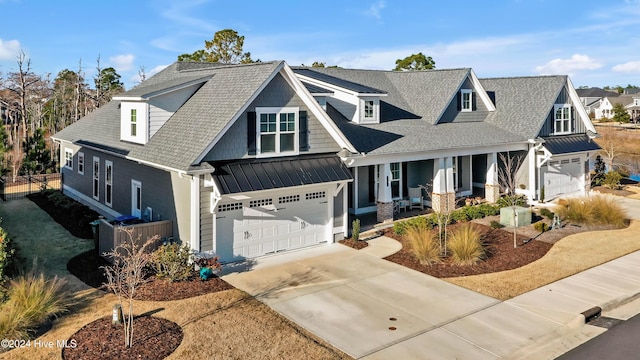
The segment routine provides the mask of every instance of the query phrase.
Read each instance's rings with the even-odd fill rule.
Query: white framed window
[[[64,166],[66,169],[73,170],[73,150],[68,148],[65,148],[65,164]]]
[[[82,152],[78,152],[78,172],[79,174],[84,175],[84,153]]]
[[[460,107],[461,111],[465,112],[469,112],[472,111],[472,90],[470,89],[461,89],[461,95],[460,100],[461,102]]]
[[[374,101],[372,100],[364,100],[364,119],[372,119],[375,117],[374,108]]]
[[[375,97],[366,97],[364,98],[360,98],[359,103],[359,108],[358,123],[379,123],[379,112],[380,102],[379,98]]]
[[[554,134],[566,134],[571,132],[571,105],[567,104],[555,104],[554,107]]]
[[[401,163],[397,162],[395,163],[390,163],[390,167],[391,177],[390,182],[392,197],[393,199],[397,199],[402,197],[402,193],[401,188],[402,178]]]
[[[295,107],[288,107],[286,108],[256,108],[257,118],[257,144],[258,156],[277,155],[293,155],[298,153],[299,146],[298,125],[298,118],[299,108]]]
[[[111,161],[105,160],[105,204],[110,207],[112,206],[113,176],[113,164]]]
[[[130,114],[130,133],[131,137],[136,137],[137,135],[137,109],[131,109]]]
[[[99,191],[100,171],[100,161],[99,157],[93,157],[93,197],[95,200],[99,200]]]

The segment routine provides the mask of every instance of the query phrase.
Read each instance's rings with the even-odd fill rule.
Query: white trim
[[[575,105],[576,110],[580,118],[585,125],[587,129],[592,131],[593,133],[597,133],[597,132],[584,107],[585,106],[581,106]],[[580,99],[570,79],[567,76],[567,81],[566,88],[569,94],[569,96],[573,104],[581,104]]]
[[[73,153],[74,155],[73,149],[69,148],[64,148],[65,162],[64,168],[73,171]],[[70,155],[69,156],[69,157],[66,156]]]
[[[190,202],[191,221],[190,226],[191,237],[190,240],[190,249],[199,252],[200,250],[200,179],[198,175],[192,176],[190,196],[191,197]]]
[[[299,107],[255,107],[256,117],[256,158],[298,155],[299,151]],[[275,114],[275,132],[267,132],[265,133],[274,136],[274,152],[263,152],[261,137],[263,133],[261,131],[261,114]],[[294,139],[293,146],[293,150],[289,151],[281,151],[281,128],[281,114],[290,114],[294,114],[294,132],[284,132],[284,134],[289,134],[293,133]]]
[[[168,171],[175,172],[181,177],[184,175],[186,175],[186,171],[182,170],[180,170],[170,167],[153,163],[151,162],[135,158],[126,156],[125,159],[133,161],[138,163],[139,164],[145,165],[156,168],[162,170]],[[208,170],[208,172],[214,171],[212,170]]]
[[[314,78],[299,74],[294,73],[296,77],[300,80],[304,80],[304,82],[334,91],[343,92],[353,96],[360,97],[374,96],[381,97],[385,97],[389,94],[385,92],[379,93],[361,93],[338,86],[330,83],[319,80]]]
[[[553,113],[552,117],[553,123],[553,130],[552,135],[564,135],[572,133],[572,118],[573,108],[572,104],[566,103],[555,103],[553,109]],[[563,118],[557,119],[557,113],[559,109],[562,109],[562,115],[564,116],[566,112],[565,109],[568,109],[568,119]],[[560,123],[562,129],[564,126],[564,122],[568,122],[568,129],[559,131],[557,131],[558,123]]]
[[[142,214],[143,203],[142,198],[142,182],[137,180],[131,179],[131,215],[136,216],[140,218]],[[139,189],[140,193],[140,200],[138,204],[138,198],[137,194],[136,189]]]
[[[99,188],[100,190],[100,158],[96,156],[93,156],[92,169],[92,198],[97,201],[99,201],[100,195]],[[96,163],[97,165],[97,171],[96,168]],[[97,184],[96,182],[97,179]]]
[[[84,175],[85,161],[84,152],[78,152],[78,174],[83,175]]]
[[[108,160],[105,160],[105,190],[104,188],[105,194],[104,201],[106,206],[112,207],[113,199],[113,189],[114,191],[113,182],[113,162]],[[109,193],[107,189],[110,185],[111,189],[110,199],[107,197]],[[110,183],[108,180],[109,174],[110,176]]]
[[[97,209],[97,212],[105,214],[114,218],[121,216],[122,214],[96,201],[82,193],[72,188],[67,185],[63,185],[63,193],[68,196],[90,207],[90,208]]]
[[[460,89],[460,104],[459,104],[461,113],[462,112],[472,112],[473,110],[473,89]],[[465,95],[467,94],[469,95],[468,102],[468,107],[465,107]]]
[[[153,97],[155,97],[180,90],[191,86],[196,84],[203,83],[207,81],[213,77],[213,75],[208,75],[200,78],[183,83],[170,87],[146,94],[138,96],[114,96],[111,100],[132,101],[144,101],[148,100]]]
[[[469,74],[471,77],[471,81],[476,91],[476,95],[481,99],[483,103],[486,107],[488,111],[495,111],[496,109],[495,105],[494,105],[486,91],[477,77],[474,71],[470,68]]]

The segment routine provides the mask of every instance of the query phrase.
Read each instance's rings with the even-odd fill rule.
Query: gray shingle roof
[[[307,68],[295,67],[293,69],[295,73],[300,75],[305,76],[350,90],[362,94],[385,94],[385,91],[381,90],[358,83],[352,82],[345,79],[334,77],[330,75],[308,69]]]
[[[205,76],[212,76],[199,89],[155,134],[146,145],[142,145],[120,141],[120,101],[112,101],[56,134],[54,138],[72,142],[82,141],[101,144],[105,147],[117,149],[122,153],[128,152],[129,157],[181,170],[188,170],[190,165],[197,159],[224,127],[248,102],[265,81],[269,79],[283,62],[267,62],[244,65],[222,65],[199,66],[189,63],[175,63],[123,95],[146,93],[151,89],[158,89],[161,84],[186,82]]]
[[[576,91],[579,97],[608,97],[619,96],[618,92],[613,91],[609,91],[596,87],[590,87],[592,88],[584,89],[576,89]]]
[[[533,139],[538,135],[552,109],[555,102],[560,92],[567,83],[567,76],[538,76],[534,77],[520,77],[502,78],[480,79],[481,83],[487,92],[494,94],[496,111],[488,118],[487,122],[499,128],[506,129],[526,139]]]

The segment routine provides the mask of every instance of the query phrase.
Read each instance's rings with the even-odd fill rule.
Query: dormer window
[[[360,123],[379,123],[379,112],[380,102],[379,98],[375,97],[374,98],[368,97],[360,98],[359,103],[359,114],[358,118]]]
[[[461,93],[460,102],[461,100],[460,107],[461,111],[465,112],[469,112],[472,111],[472,90],[470,89],[463,89],[462,88]]]
[[[121,109],[121,140],[145,145],[149,137],[148,104],[146,102],[136,101],[122,101],[120,105]]]
[[[130,119],[131,125],[131,133],[130,133],[132,137],[136,137],[137,135],[137,109],[131,109],[131,115]]]
[[[567,134],[571,132],[571,104],[555,104],[554,107],[554,134]]]

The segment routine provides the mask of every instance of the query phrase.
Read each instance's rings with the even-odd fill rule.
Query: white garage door
[[[226,259],[228,254],[219,254],[223,260],[235,260],[243,258],[251,258],[282,251],[296,249],[321,243],[326,242],[329,226],[329,218],[327,195],[325,190],[290,194],[273,197],[259,198],[231,203],[221,203],[218,207],[216,230],[217,249],[225,248],[220,242],[232,240],[232,259]]]
[[[582,181],[583,176],[582,165],[579,158],[574,158],[557,161],[550,161],[547,166],[542,168],[542,183],[544,187],[546,199],[551,199],[560,195],[573,193],[581,191]]]

